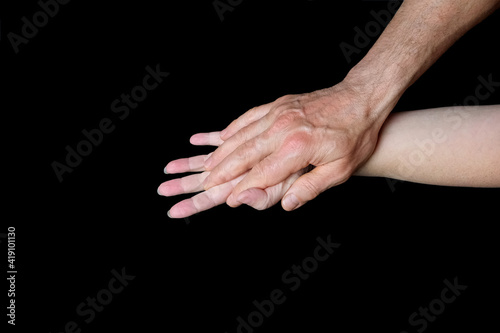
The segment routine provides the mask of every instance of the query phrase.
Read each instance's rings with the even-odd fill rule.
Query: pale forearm
[[[462,106],[396,113],[389,116],[380,133],[378,144],[373,155],[355,174],[363,176],[378,176],[429,184],[456,186],[491,187],[500,187],[500,105],[494,106],[466,107]]]
[[[370,98],[373,109],[373,117],[378,119],[378,123],[381,125],[394,105],[408,87],[412,84],[455,42],[465,33],[499,7],[500,0],[406,0],[400,8],[381,36],[367,54],[347,75],[346,80],[356,86],[362,93]]]

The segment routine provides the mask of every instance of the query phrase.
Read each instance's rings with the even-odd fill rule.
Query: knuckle
[[[241,129],[225,142],[229,145],[233,147],[237,147],[243,144],[246,140],[246,134],[244,129],[245,128]]]
[[[255,117],[258,112],[258,108],[257,107],[253,107],[236,119],[231,122],[228,126],[227,129],[231,131],[237,131],[245,127],[249,124],[252,123]]]
[[[241,147],[235,151],[234,154],[237,160],[242,161],[240,160],[245,160],[248,155],[248,150],[243,148],[244,147]]]
[[[288,95],[284,95],[280,97],[275,100],[276,103],[280,103],[288,101],[294,97],[294,95],[292,94],[286,94]]]
[[[332,178],[329,182],[333,185],[338,185],[343,183],[348,180],[351,176],[354,170],[354,168],[352,164],[346,161],[347,162],[338,167]]]
[[[198,211],[204,210],[208,208],[216,206],[217,204],[213,196],[214,195],[203,195],[199,197],[198,202],[199,200],[197,207],[196,207]]]
[[[250,141],[248,141],[241,144],[235,151],[235,157],[240,161],[245,161],[249,159],[252,154],[254,154],[257,149],[256,145],[254,140]]]
[[[320,194],[320,190],[317,187],[311,180],[306,178],[306,179],[303,180],[301,184],[303,188],[310,198],[315,198]]]
[[[286,137],[283,144],[283,149],[284,149],[291,152],[299,152],[303,151],[306,147],[310,146],[311,142],[311,135],[305,131],[298,131],[296,132],[291,134]]]
[[[232,152],[236,152],[241,148],[248,144],[247,137],[247,136],[244,130],[240,130],[230,138],[221,145],[215,152],[220,149],[223,155],[226,156],[232,153]]]
[[[300,95],[285,95],[277,99],[272,103],[272,107],[270,111],[271,114],[278,115],[287,109],[294,108],[299,108],[301,105],[300,100],[301,102],[301,98]]]
[[[251,179],[252,186],[254,186],[253,182],[254,183],[258,183],[260,185],[256,187],[260,187],[262,186],[266,187],[270,185],[269,180],[269,171],[268,167],[264,161],[261,161],[261,162],[255,165],[250,172],[250,176],[249,179]]]
[[[254,121],[257,116],[258,116],[260,108],[258,107],[253,107],[244,114],[244,115],[245,116],[240,118],[240,125],[242,126],[246,126]]]
[[[258,111],[258,107],[256,106],[255,106],[251,108],[246,112],[246,115],[252,115]]]
[[[250,205],[253,209],[261,211],[264,210],[268,208],[268,197],[262,198],[264,197],[261,197]]]
[[[266,176],[266,169],[263,163],[259,163],[253,167],[252,172],[254,176],[255,177],[260,180],[264,180],[265,182]]]
[[[263,201],[261,201],[257,203],[253,206],[252,207],[257,210],[260,211],[264,210],[268,208],[267,205],[267,200]]]
[[[275,204],[278,200],[279,196],[278,189],[282,189],[280,185],[277,185],[272,187],[265,190],[266,194],[262,199],[257,202],[255,207],[254,208],[258,210],[264,210],[269,208]]]
[[[295,116],[293,113],[285,112],[276,118],[271,127],[271,131],[274,132],[280,132],[288,128],[293,124],[295,120]]]

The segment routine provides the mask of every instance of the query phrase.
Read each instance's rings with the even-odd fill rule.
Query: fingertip
[[[198,134],[193,134],[190,138],[189,140],[190,144],[195,145],[196,145],[196,141]]]
[[[167,214],[170,218],[174,219],[185,218],[197,213],[196,207],[194,206],[193,201],[192,199],[185,199],[171,207]]]
[[[226,199],[226,203],[229,207],[234,208],[239,207],[242,203],[237,200],[233,194],[232,194]]]
[[[191,144],[196,146],[209,145],[210,143],[210,133],[197,133],[193,135],[192,135],[189,140]]]
[[[183,214],[182,210],[178,208],[179,204],[178,202],[177,204],[170,208],[170,209],[167,213],[168,217],[172,219],[175,219],[184,218],[190,215],[188,214]]]
[[[171,169],[172,165],[172,161],[170,162],[165,166],[163,172],[164,170],[164,174],[171,174],[172,172],[173,171],[168,169]]]
[[[167,212],[167,216],[171,219],[176,219],[185,218],[188,216],[178,216],[178,214],[174,213],[176,212],[172,213],[172,209]]]
[[[300,205],[300,203],[295,194],[291,193],[292,194],[287,194],[282,200],[282,205],[283,209],[287,211],[291,211],[297,209]]]

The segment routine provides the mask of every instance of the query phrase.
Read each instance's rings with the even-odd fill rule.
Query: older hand
[[[343,81],[334,87],[305,94],[284,96],[271,103],[251,109],[233,122],[222,133],[220,138],[224,141],[204,163],[205,169],[211,171],[204,181],[204,188],[208,190],[218,185],[229,182],[244,175],[235,187],[227,200],[228,206],[237,206],[242,203],[248,190],[256,188],[267,189],[285,180],[291,175],[311,165],[316,167],[295,181],[284,197],[282,203],[284,210],[292,210],[302,205],[327,189],[346,181],[351,175],[372,153],[376,145],[378,133],[384,120],[374,114],[388,114],[387,109],[382,113],[380,104],[372,105],[368,98],[355,87]]]

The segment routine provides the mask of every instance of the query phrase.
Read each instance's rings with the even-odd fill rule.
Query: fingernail
[[[294,194],[293,193],[288,195],[283,199],[283,205],[286,210],[293,210],[298,207],[300,203]]]
[[[168,211],[167,214],[169,218],[173,218],[172,217],[170,213],[170,211]]]
[[[158,187],[157,191],[158,195],[162,195],[160,192],[160,187]]]
[[[167,172],[167,168],[165,166],[164,171],[164,173],[166,174],[170,174]]]

